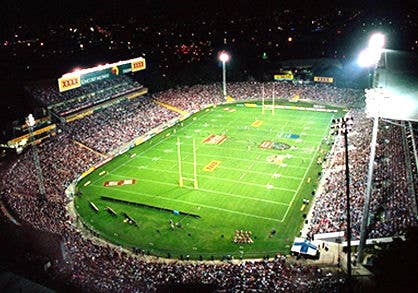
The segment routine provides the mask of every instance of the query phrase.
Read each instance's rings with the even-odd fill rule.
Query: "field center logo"
[[[281,165],[286,156],[282,155],[271,155],[266,158],[267,162],[279,165]]]
[[[266,149],[283,150],[285,150],[291,148],[291,146],[285,143],[279,142],[273,142],[268,140],[264,140],[259,146],[259,148]]]
[[[227,136],[223,134],[222,135],[218,135],[212,134],[210,135],[202,141],[202,143],[207,144],[221,144],[225,139],[226,141]]]

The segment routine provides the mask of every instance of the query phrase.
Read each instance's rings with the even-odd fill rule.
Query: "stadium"
[[[235,56],[225,49],[215,53],[218,73],[215,81],[172,86],[162,90],[153,89],[147,73],[159,64],[143,55],[94,66],[81,66],[48,80],[25,82],[24,91],[39,107],[20,124],[14,126],[15,135],[1,146],[11,152],[1,163],[0,215],[3,232],[0,239],[5,251],[13,251],[14,257],[28,260],[54,283],[67,284],[60,290],[141,292],[206,291],[226,292],[247,291],[334,292],[382,288],[365,280],[375,280],[373,262],[378,262],[379,251],[416,239],[417,215],[417,105],[413,85],[408,85],[409,92],[396,88],[400,83],[391,73],[383,43],[376,45],[384,36],[379,33],[371,36],[366,58],[360,56],[359,65],[368,67],[370,80],[367,89],[337,86],[337,75],[314,74],[311,65],[287,65],[264,78],[228,81],[228,67],[233,65]],[[197,48],[190,46],[177,48],[182,56]]]

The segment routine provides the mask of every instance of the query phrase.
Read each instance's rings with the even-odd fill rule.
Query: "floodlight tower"
[[[28,126],[30,134],[30,139],[29,141],[32,147],[33,158],[35,166],[35,170],[38,182],[39,196],[42,202],[46,199],[46,195],[44,185],[42,171],[40,164],[38,150],[36,145],[34,136],[33,132],[33,128],[35,124],[35,120],[32,114],[29,114],[29,115],[26,120],[26,122]]]
[[[230,55],[225,51],[221,51],[219,55],[219,59],[222,63],[223,82],[223,96],[226,101],[227,92],[226,89],[226,62],[228,62],[230,58]]]
[[[346,218],[347,225],[346,229],[347,237],[347,265],[348,281],[348,285],[351,286],[352,269],[351,262],[351,236],[352,238],[351,229],[351,217],[350,212],[351,208],[350,201],[350,184],[349,161],[348,136],[348,133],[352,130],[353,122],[353,117],[345,117],[337,119],[333,119],[333,123],[332,127],[334,131],[333,130],[333,134],[339,135],[337,134],[343,135],[344,139],[345,161],[346,200]]]
[[[378,95],[375,94],[378,92],[372,89],[366,92],[366,99],[368,116],[373,118],[373,122],[372,139],[370,147],[370,152],[368,170],[366,188],[364,203],[363,216],[361,226],[359,247],[358,250],[358,257],[357,259],[358,263],[362,263],[364,256],[364,248],[366,240],[366,231],[369,218],[370,197],[371,193],[373,172],[375,156],[377,136],[378,132],[379,110],[380,104],[378,103],[379,99]],[[373,73],[372,88],[376,86],[375,81],[376,68],[384,48],[385,38],[383,34],[379,33],[374,33],[369,40],[368,47],[360,53],[358,61],[359,65],[363,67],[373,67]]]

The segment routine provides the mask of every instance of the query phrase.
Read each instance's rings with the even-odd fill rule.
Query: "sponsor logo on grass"
[[[259,146],[259,148],[267,149],[271,149],[272,147],[273,142],[272,141],[264,140]]]
[[[107,181],[102,184],[106,187],[118,186],[125,185],[131,185],[136,183],[136,180],[134,179],[126,179],[128,180],[111,181]]]
[[[236,112],[236,109],[231,108],[227,107],[223,109],[226,110],[224,111],[230,112],[233,113],[231,112]]]
[[[226,141],[227,136],[223,134],[224,135],[218,135],[212,134],[207,137],[207,138],[202,141],[205,144],[221,144],[225,139]]]
[[[211,162],[207,164],[204,168],[204,171],[211,172],[215,170],[217,166],[219,166],[221,162],[222,161],[211,161]]]
[[[271,155],[266,158],[267,162],[279,165],[281,165],[283,161],[285,158],[285,156],[283,155]]]
[[[285,150],[291,148],[291,146],[285,143],[279,142],[274,142],[266,140],[259,145],[259,148],[268,149],[281,150]]]
[[[254,121],[251,125],[251,126],[256,127],[258,127],[262,125],[263,123],[263,121],[259,120]]]
[[[292,134],[294,133],[290,134],[286,134],[285,137],[291,139],[296,139],[300,138],[300,135],[296,134]]]

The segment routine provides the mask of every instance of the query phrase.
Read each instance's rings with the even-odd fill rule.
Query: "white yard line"
[[[254,162],[254,159],[247,159],[227,156],[215,155],[211,155],[199,153],[196,155],[199,157],[220,158],[224,158],[230,160],[237,160],[245,162]],[[258,164],[269,165],[273,165],[272,163],[262,160],[255,162]],[[302,169],[305,170],[305,168],[294,165],[288,164],[287,167],[288,168]],[[230,167],[226,167],[221,165],[217,168],[222,168],[234,170],[243,171],[242,169],[237,169]],[[177,160],[165,159],[162,158],[161,161],[165,161],[175,163],[177,164]],[[300,179],[299,177],[289,176],[287,176],[287,178],[296,179]],[[147,159],[152,159],[152,157],[142,156],[140,157]],[[188,164],[188,162],[183,162],[184,164]],[[272,174],[268,173],[268,177]],[[283,177],[285,177],[286,178],[284,174]]]
[[[243,184],[248,185],[264,188],[266,186],[263,184],[248,182],[244,182],[236,180],[225,178],[208,175],[200,174],[199,173],[198,177],[208,178],[210,179],[235,183],[241,185]],[[166,170],[160,169],[150,168],[146,168],[146,169],[157,172],[161,172],[170,173],[171,175],[172,172]],[[275,187],[274,190],[281,190],[290,192],[294,192],[296,190],[292,189],[277,187]],[[193,177],[192,173],[183,172],[184,175]],[[131,165],[128,166],[135,168],[139,168],[138,167]],[[269,179],[271,176],[271,174],[269,174]]]
[[[281,222],[283,222],[285,220],[288,213],[292,206],[297,194],[305,181],[306,177],[306,176],[310,170],[313,162],[316,157],[318,152],[319,152],[319,148],[322,142],[322,140],[321,140],[316,148],[316,150],[314,154],[311,159],[310,163],[304,174],[303,178],[300,182],[298,187],[294,194],[290,203],[283,217],[280,221]],[[335,116],[332,116],[329,122],[327,127],[325,129],[323,136],[324,137],[329,129],[332,119]]]
[[[239,148],[228,146],[223,146],[223,144],[219,144],[221,145],[215,145],[214,147],[221,150],[224,149],[230,150],[241,151],[247,150],[247,147],[245,146],[241,147],[243,148]],[[265,154],[267,150],[268,151],[276,151],[273,149],[264,149],[257,147],[259,146],[254,146],[254,148],[252,148],[251,152],[255,154]],[[240,142],[232,140],[231,138],[231,142],[235,144],[237,143],[241,143],[242,144],[247,143],[248,145],[248,141],[242,140],[240,140]],[[299,158],[306,159],[310,158],[310,156],[294,156],[295,158]],[[193,145],[191,143],[189,144],[185,143],[185,145],[189,145],[189,146]],[[285,150],[288,151],[292,151],[293,153],[293,150],[289,149]],[[298,148],[296,151],[304,150]],[[259,141],[258,144],[261,144],[261,141]]]
[[[255,218],[272,221],[279,222],[279,220],[274,218],[259,216],[251,214],[222,208],[218,207],[211,206],[199,203],[196,203],[188,201],[184,201],[179,199],[167,198],[164,197],[164,199],[175,202],[183,203],[184,204],[203,207],[205,208],[217,210],[230,213],[241,215],[249,217]],[[145,196],[151,197],[155,198],[155,195],[152,195],[144,193],[139,192],[135,192],[124,190],[125,191],[121,191],[121,193],[127,193]],[[105,187],[96,185],[94,186],[100,188],[105,189],[109,187]]]
[[[281,202],[264,199],[251,197],[243,195],[226,192],[224,192],[208,189],[200,188],[197,190],[205,192],[222,195],[240,198],[252,200],[256,201],[265,202],[271,204],[281,205],[283,206],[287,206],[290,204]],[[149,182],[162,185],[166,185],[176,187],[178,187],[178,184],[176,184],[148,179],[140,178],[136,178],[137,181],[142,181]],[[126,175],[121,175],[113,173],[110,174],[113,176],[124,178],[126,178]],[[194,189],[193,187],[183,186],[183,188],[190,189]],[[101,186],[99,185],[93,185],[96,186]]]
[[[165,198],[164,199],[183,203],[191,205],[196,205],[208,208],[227,212],[256,218],[279,222],[283,222],[285,219],[301,187],[305,180],[305,178],[312,165],[313,161],[318,153],[318,146],[311,159],[309,166],[306,170],[304,175],[301,180],[297,189],[295,190],[280,188],[273,188],[294,192],[292,199],[290,203],[285,203],[240,195],[206,189],[198,189],[204,192],[248,199],[267,203],[271,204],[287,206],[285,214],[281,220],[265,217],[255,215],[221,208],[194,203],[177,199]],[[121,168],[137,158],[152,159],[152,158],[142,155],[153,149],[172,136],[169,136],[154,144],[149,145],[149,147],[139,153],[139,156],[134,157],[119,165],[106,174],[106,175]],[[137,179],[158,184],[174,186],[179,186],[176,184],[163,182],[146,179]],[[212,176],[200,175],[202,177],[211,177],[209,178],[234,182],[242,184],[244,182],[221,178],[217,178]],[[217,155],[200,154],[199,156],[214,157],[218,157],[231,159],[230,157]],[[143,195],[151,197],[155,197],[155,195],[151,195],[138,192],[122,191],[129,193]],[[263,174],[267,176],[271,176],[271,174],[262,172],[248,170],[248,173]],[[252,162],[249,169],[253,167],[254,163],[254,160],[236,158],[233,159]],[[245,171],[241,169],[219,166],[219,168],[241,171]],[[101,177],[94,181],[92,185],[101,188],[107,188],[96,184],[95,183],[104,177]],[[281,175],[284,178],[290,178],[300,180],[300,177]],[[295,166],[288,165],[289,168],[306,169]],[[236,124],[234,120],[227,124],[227,128],[232,124]],[[194,121],[183,127],[184,129],[196,122]],[[256,163],[270,164],[269,162],[260,161]],[[126,177],[126,175],[111,174],[120,177]],[[246,183],[248,184],[257,186],[261,186],[260,184],[250,183]],[[175,162],[177,161],[163,159],[161,160]],[[246,136],[255,136],[251,134],[246,133]],[[240,178],[245,176],[247,173],[243,173]],[[201,115],[204,116],[211,112],[208,112]],[[307,157],[293,157],[296,158],[309,158]],[[320,135],[312,134],[310,136],[318,136]],[[191,187],[186,187],[186,189],[194,189]],[[152,168],[144,167],[151,170]],[[322,139],[319,144],[320,147]],[[295,127],[297,130],[299,127]],[[263,120],[267,121],[268,119]]]
[[[108,172],[111,172],[117,170],[124,166],[131,161],[138,157],[141,157],[143,154],[152,149],[156,146],[162,143],[169,138],[176,137],[174,136],[167,136],[155,144],[150,144],[149,147],[139,153],[139,156],[136,156],[128,160],[122,164],[121,164]],[[197,119],[182,127],[184,128],[181,129],[184,129],[188,127],[198,121]],[[202,113],[202,117],[207,115],[207,114],[211,112],[207,112],[203,114]]]

